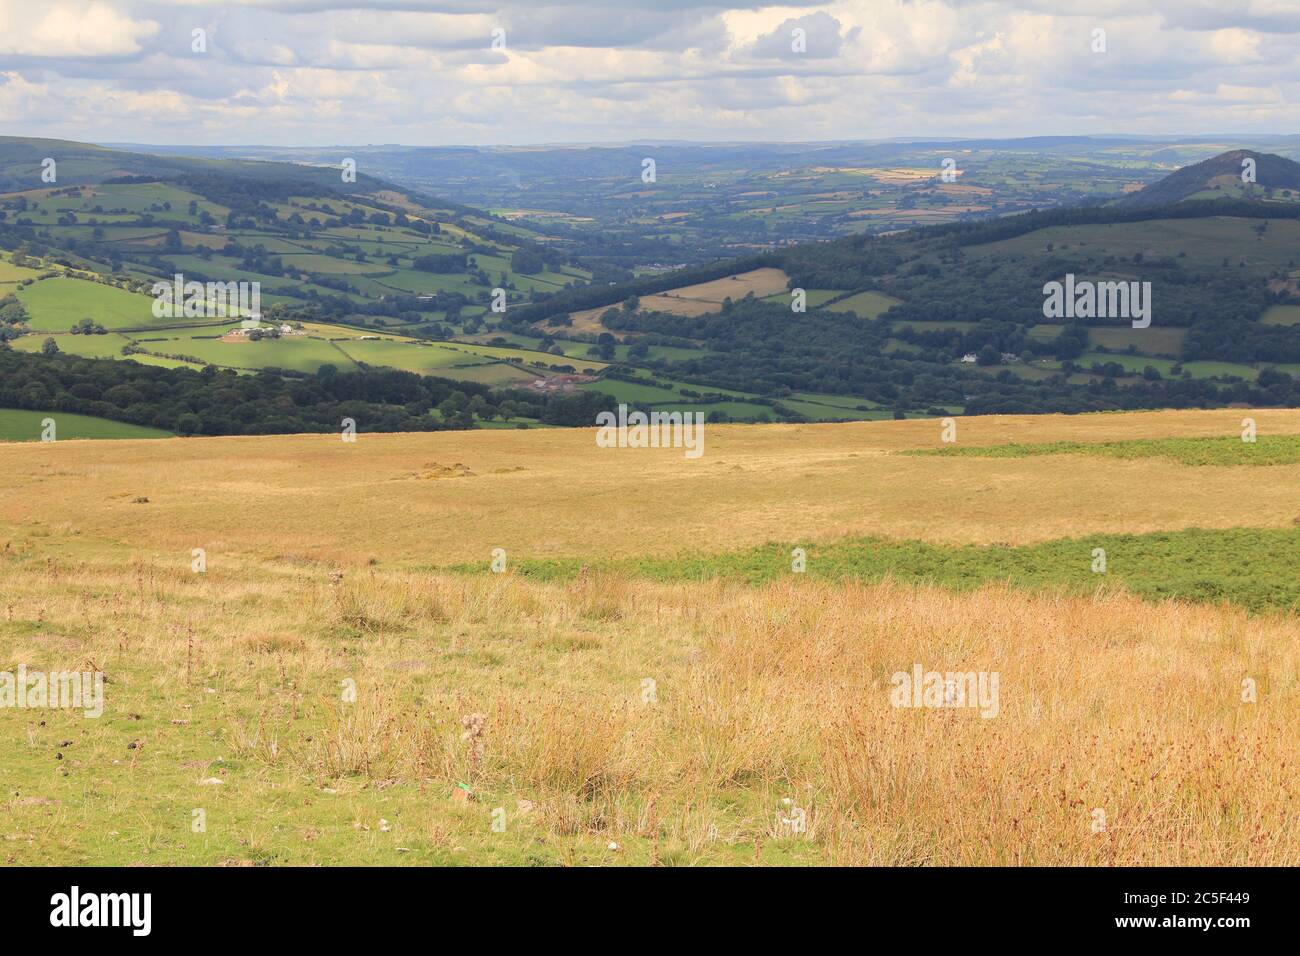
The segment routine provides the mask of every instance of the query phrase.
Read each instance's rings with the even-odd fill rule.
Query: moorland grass
[[[1167,461],[1037,457],[1022,461],[904,457],[890,452],[939,443],[938,422],[886,422],[872,425],[717,427],[701,463],[670,455],[608,454],[579,430],[338,436],[285,436],[7,446],[0,458],[0,670],[93,668],[106,673],[104,716],[0,707],[0,858],[7,864],[469,864],[1295,865],[1300,827],[1294,804],[1300,761],[1300,618],[1293,612],[1297,554],[1295,468],[1191,468]],[[962,438],[976,444],[1229,434],[1240,411],[962,420]],[[891,674],[923,668],[999,673],[998,713],[891,706]],[[507,573],[451,574],[419,566],[468,561],[499,545],[510,552]],[[1263,431],[1300,431],[1295,412],[1259,411]],[[545,576],[527,555],[586,555]],[[792,834],[780,816],[793,804],[806,812],[806,831]],[[804,543],[808,571],[792,574],[790,548]],[[1107,549],[1107,573],[1092,574],[1093,548]],[[194,547],[207,551],[202,574],[191,565]]]
[[[938,421],[890,421],[849,425],[708,426],[705,456],[690,462],[679,449],[604,449],[595,445],[593,429],[444,432],[399,435],[361,434],[354,445],[321,435],[210,438],[126,445],[114,442],[11,447],[0,458],[0,479],[11,519],[67,522],[88,539],[120,537],[125,521],[135,545],[184,555],[207,540],[250,553],[299,553],[342,562],[370,555],[390,566],[439,566],[483,560],[499,545],[515,559],[585,557],[595,560],[738,552],[773,542],[819,542],[869,537],[943,545],[1032,543],[1097,534],[1136,534],[1194,528],[1289,528],[1300,514],[1300,466],[1196,468],[1158,459],[1127,461],[1088,456],[1041,456],[1020,460],[907,456],[890,452],[941,445]],[[1224,410],[1113,415],[976,417],[959,421],[960,441],[971,445],[1233,434],[1243,412]],[[1262,434],[1300,433],[1300,410],[1255,410]],[[460,464],[473,476],[433,482],[419,478],[433,467]],[[148,521],[116,503],[148,496]],[[484,368],[513,370],[500,362]]]
[[[1144,602],[1125,594],[1037,595],[993,584],[969,591],[791,575],[755,588],[728,581],[665,583],[590,572],[566,582],[366,569],[335,573],[326,565],[221,555],[203,575],[178,562],[113,550],[69,553],[74,537],[23,537],[1,552],[0,662],[46,670],[95,666],[107,674],[103,716],[0,707],[0,850],[7,865],[96,864],[358,865],[483,864],[1294,865],[1300,832],[1296,813],[1299,622],[1289,615],[1248,616],[1236,607]],[[891,674],[923,668],[1000,673],[998,713],[891,707]],[[782,825],[781,809],[794,805],[807,813],[803,833]],[[1093,830],[1096,809],[1105,811],[1106,831]],[[194,832],[194,809],[203,810],[206,829]],[[350,678],[356,701],[341,697]]]

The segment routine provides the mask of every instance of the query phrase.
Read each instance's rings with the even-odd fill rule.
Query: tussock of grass
[[[829,544],[776,544],[718,555],[688,555],[666,559],[639,559],[605,562],[595,567],[661,581],[737,579],[757,586],[792,575],[791,550],[802,545],[807,555],[807,576],[822,579],[891,580],[966,589],[994,582],[1035,589],[1059,588],[1074,593],[1089,593],[1102,586],[1118,585],[1148,600],[1180,599],[1197,602],[1230,602],[1253,611],[1296,610],[1300,603],[1300,529],[1197,529],[1137,535],[1099,535],[1055,540],[1026,546],[951,546],[876,538],[857,538]],[[544,580],[562,580],[574,578],[588,562],[576,560],[517,561],[518,573]],[[1093,572],[1094,550],[1105,550],[1105,573]],[[483,564],[460,566],[457,570],[482,572]]]
[[[1192,466],[1280,465],[1300,463],[1300,435],[1264,435],[1249,443],[1238,437],[1171,438],[1097,442],[1064,441],[1033,444],[1013,443],[989,446],[969,446],[954,444],[937,449],[909,450],[900,453],[907,455],[991,458],[1023,458],[1037,456],[1078,454],[1125,459],[1161,458]]]

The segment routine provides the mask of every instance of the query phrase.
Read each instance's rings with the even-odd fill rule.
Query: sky
[[[913,137],[1300,132],[1300,0],[875,0],[767,5],[720,0],[610,0],[604,3],[539,0],[169,0],[0,0],[0,133],[101,142],[202,145],[491,145],[644,140],[811,141]]]

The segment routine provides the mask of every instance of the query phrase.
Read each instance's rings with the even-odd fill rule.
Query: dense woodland
[[[561,426],[591,425],[599,411],[614,407],[614,400],[597,392],[540,397],[520,390],[493,390],[485,386],[386,369],[343,373],[327,365],[314,375],[270,371],[250,376],[209,366],[201,371],[160,368],[125,362],[86,359],[63,355],[30,355],[0,348],[0,407],[79,413],[170,430],[183,435],[236,435],[340,431],[343,418],[352,418],[361,432],[431,431],[474,428],[482,420],[526,418]]]

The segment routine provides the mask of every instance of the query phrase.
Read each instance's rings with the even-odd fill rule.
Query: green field
[[[1265,312],[1260,321],[1267,325],[1295,325],[1300,324],[1300,305],[1275,305],[1269,307]]]
[[[818,401],[801,401],[796,399],[784,398],[778,400],[779,404],[804,416],[811,421],[883,420],[894,417],[892,411],[881,409],[860,410]]]
[[[502,362],[489,362],[483,364],[440,371],[430,372],[441,377],[499,387],[513,387],[530,384],[542,376],[527,371],[513,364]]]
[[[611,395],[621,402],[661,403],[680,400],[681,396],[672,389],[641,382],[631,382],[614,379],[606,379],[583,386],[586,390],[596,391]]]
[[[874,319],[878,318],[886,311],[893,306],[899,304],[901,300],[883,293],[872,291],[858,293],[848,298],[833,303],[827,307],[830,311],[843,312],[852,312],[862,318]]]
[[[55,421],[55,439],[60,441],[74,439],[140,439],[173,437],[167,431],[94,417],[61,412],[46,412],[8,409],[0,409],[0,441],[41,441],[44,419],[51,418]]]
[[[442,374],[456,366],[469,366],[489,363],[491,359],[469,351],[440,344],[419,345],[411,342],[388,339],[374,340],[350,340],[340,345],[348,355],[357,361],[376,366],[384,366],[427,374]]]
[[[128,357],[122,357],[140,364],[166,368],[188,368],[196,371],[200,370],[205,366],[193,362],[139,353],[135,353]]]
[[[88,358],[123,358],[121,349],[130,344],[130,340],[119,333],[109,333],[102,335],[86,335],[63,332],[50,334],[28,334],[12,341],[11,346],[15,351],[40,352],[47,338],[53,338],[61,352]]]
[[[152,314],[153,298],[99,283],[67,277],[55,277],[36,282],[16,293],[30,315],[28,326],[34,331],[63,332],[87,317],[108,329],[127,329],[161,324]],[[183,319],[166,321],[183,323]]]
[[[1104,365],[1111,362],[1118,364],[1130,373],[1141,374],[1146,366],[1152,366],[1165,376],[1170,375],[1174,366],[1179,364],[1194,378],[1207,378],[1221,376],[1238,376],[1251,382],[1258,377],[1259,370],[1247,365],[1237,363],[1207,360],[1182,362],[1143,355],[1133,355],[1118,353],[1086,352],[1075,363],[1088,370],[1094,362]]]
[[[862,406],[868,409],[878,408],[877,403],[868,400],[857,396],[847,395],[837,395],[802,392],[795,392],[791,397],[795,400],[809,402],[841,408],[853,411],[859,410]]]
[[[1026,333],[1029,338],[1035,341],[1042,342],[1050,342],[1056,339],[1066,327],[1060,324],[1041,323],[1029,328]]]
[[[1183,342],[1187,333],[1186,328],[1156,327],[1141,329],[1118,327],[1093,327],[1088,330],[1089,340],[1092,345],[1104,347],[1113,352],[1120,352],[1132,347],[1143,354],[1176,358],[1181,354]],[[1063,325],[1050,328],[1063,329]],[[1037,326],[1036,328],[1048,328],[1048,326]]]
[[[328,342],[305,336],[286,336],[279,339],[264,338],[260,341],[231,343],[212,338],[179,338],[163,341],[141,342],[142,346],[150,352],[166,356],[190,357],[219,366],[248,369],[279,368],[304,372],[315,372],[322,364],[332,364],[345,369],[349,364],[345,356]],[[205,330],[205,334],[212,335],[211,331]]]

